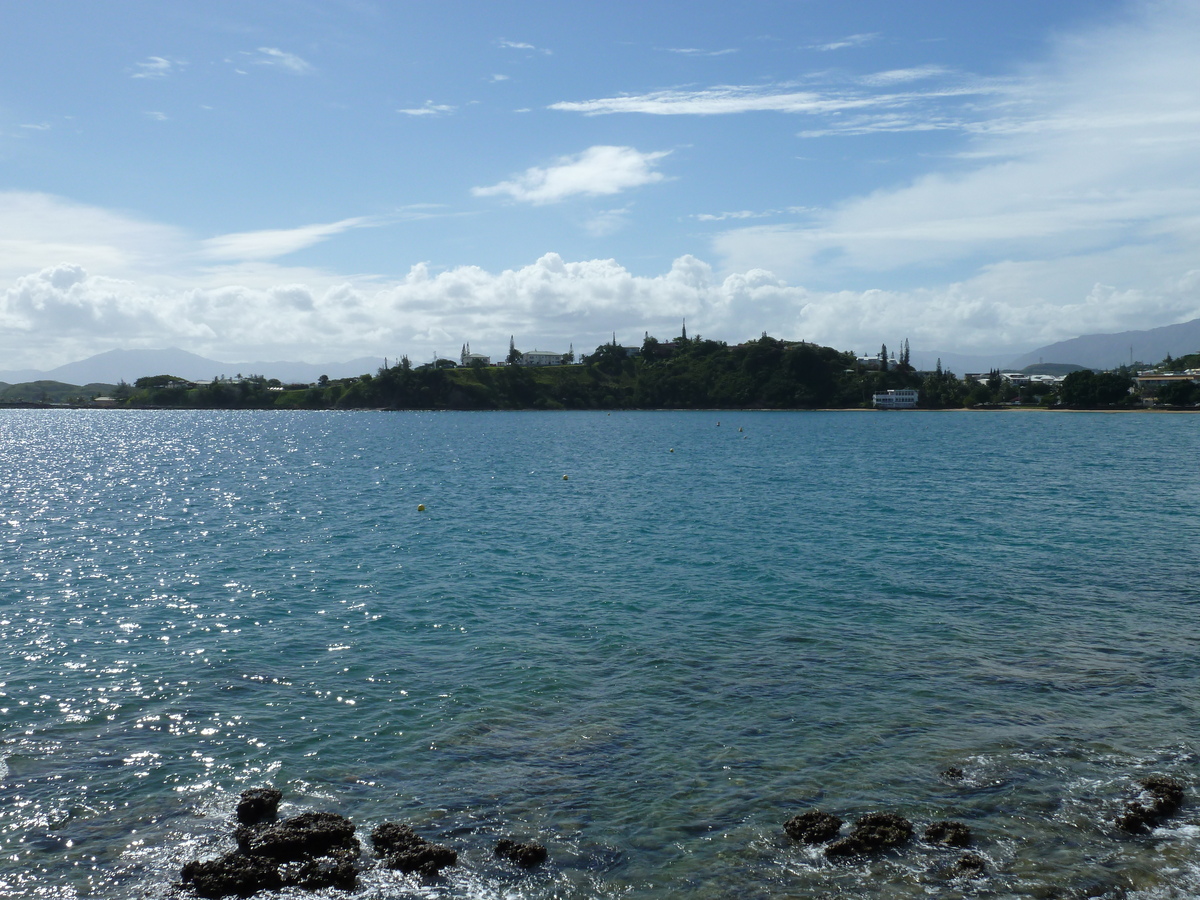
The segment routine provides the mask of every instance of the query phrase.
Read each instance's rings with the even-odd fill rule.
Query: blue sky
[[[800,0],[737,4],[364,2],[0,2],[0,368],[47,367],[113,348],[178,346],[224,360],[454,354],[466,340],[478,351],[502,354],[512,333],[522,349],[588,350],[609,337],[674,336],[685,316],[691,332],[735,342],[767,332],[865,352],[907,338],[915,349],[1002,355],[1085,333],[1152,327],[1200,317],[1200,9],[1195,2],[1013,2]]]

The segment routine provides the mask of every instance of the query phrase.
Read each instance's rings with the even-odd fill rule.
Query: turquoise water
[[[1026,413],[265,413],[0,410],[0,895],[54,898],[167,898],[184,861],[229,850],[229,815],[242,788],[269,783],[285,790],[285,813],[326,808],[351,816],[361,830],[396,819],[459,849],[461,865],[433,883],[384,871],[365,860],[362,897],[1192,897],[1200,894],[1199,803],[1147,837],[1120,837],[1109,825],[1143,775],[1161,772],[1198,784],[1200,417]],[[783,835],[781,822],[814,804],[848,819],[872,810],[896,811],[923,825],[947,816],[969,822],[989,874],[971,883],[944,876],[956,854],[921,844],[876,860],[834,864]],[[551,850],[549,865],[522,876],[490,857],[496,837],[538,837]]]

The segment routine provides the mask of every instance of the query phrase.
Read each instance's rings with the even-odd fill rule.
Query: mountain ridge
[[[41,380],[60,381],[73,384],[132,382],[141,377],[168,374],[191,380],[209,380],[221,375],[259,375],[287,382],[312,383],[323,374],[335,379],[375,372],[385,362],[382,357],[362,357],[345,361],[318,364],[288,361],[227,363],[200,356],[176,347],[159,350],[111,350],[48,370],[22,370],[0,371],[0,382],[15,384]]]

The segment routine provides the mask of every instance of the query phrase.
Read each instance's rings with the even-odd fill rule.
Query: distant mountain
[[[335,379],[373,373],[384,364],[383,358],[363,357],[339,363],[314,364],[302,362],[258,362],[230,363],[213,360],[176,348],[162,350],[113,350],[46,371],[22,370],[0,372],[0,382],[15,384],[47,380],[73,384],[133,382],[140,377],[167,374],[191,380],[209,380],[220,375],[259,375],[287,382],[312,383],[323,374]]]
[[[1134,361],[1157,363],[1169,355],[1178,356],[1200,351],[1200,318],[1188,322],[1141,331],[1129,331],[1113,334],[1099,334],[1087,335],[1045,346],[1030,352],[1012,361],[1010,367],[1016,369],[1041,362],[1070,363],[1095,369],[1110,369]]]
[[[1016,350],[1009,348],[986,354],[967,354],[944,351],[911,351],[911,363],[916,369],[924,371],[933,371],[940,359],[943,370],[952,372],[960,377],[966,373],[981,373],[1006,367],[1004,363]]]
[[[11,385],[0,385],[0,402],[30,402],[37,403],[42,402],[57,403],[70,402],[78,399],[89,400],[98,395],[106,395],[111,393],[115,386],[111,384],[92,383],[82,386],[55,381],[39,380],[26,383]]]

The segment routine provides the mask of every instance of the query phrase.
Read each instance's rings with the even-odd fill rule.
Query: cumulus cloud
[[[312,65],[297,55],[277,48],[269,47],[260,47],[257,51],[257,56],[252,55],[251,62],[256,65],[272,67],[297,75],[308,74],[314,70]]]
[[[660,160],[668,155],[670,151],[643,153],[630,146],[592,146],[579,155],[561,157],[552,165],[545,167],[533,167],[512,179],[492,186],[472,188],[474,196],[507,196],[519,201],[540,205],[559,202],[573,196],[599,196],[616,194],[629,189],[663,180],[665,176],[655,168]]]

